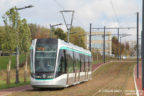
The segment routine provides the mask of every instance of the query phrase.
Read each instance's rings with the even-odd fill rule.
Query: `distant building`
[[[91,46],[92,50],[96,52],[97,50],[102,56],[103,52],[103,48],[104,44],[103,46],[104,42],[104,37],[103,39],[104,32],[92,32],[91,41]],[[111,32],[106,32],[105,43],[105,51],[106,53],[104,54],[108,55],[112,55],[112,37]],[[89,35],[87,39],[88,39],[87,42],[88,40],[87,46],[89,49]]]

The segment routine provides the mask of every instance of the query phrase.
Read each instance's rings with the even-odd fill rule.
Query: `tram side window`
[[[85,55],[83,55],[84,61],[84,73],[86,70],[86,60]]]
[[[58,76],[64,73],[66,73],[66,68],[65,59],[64,50],[60,50],[58,58],[58,62],[57,73],[56,75]]]
[[[86,54],[85,56],[85,70],[88,71],[88,60],[89,58]]]
[[[89,66],[88,71],[92,71],[91,70],[92,64],[91,66],[92,62],[92,57],[91,56],[87,56],[89,57]]]
[[[83,54],[80,54],[81,62],[81,71],[84,72],[85,70],[85,58]]]
[[[81,65],[80,54],[78,52],[78,71],[82,70],[81,69]]]
[[[74,72],[74,69],[73,66],[74,68],[73,63],[73,52],[69,50],[66,50],[66,57],[67,67],[67,71],[70,73]]]
[[[80,68],[80,72],[82,72],[81,68],[82,64],[82,61],[79,53],[79,58]]]
[[[75,67],[75,71],[78,72],[80,71],[80,57],[79,53],[74,52],[75,64],[74,62]]]
[[[76,60],[75,56],[75,52],[73,52],[73,72],[75,72],[76,71],[75,66]]]

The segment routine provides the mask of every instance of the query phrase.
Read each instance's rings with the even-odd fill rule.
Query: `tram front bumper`
[[[62,88],[66,87],[66,78],[62,78],[62,76],[60,76],[60,77],[52,79],[35,79],[31,77],[31,84],[33,87],[40,88]]]

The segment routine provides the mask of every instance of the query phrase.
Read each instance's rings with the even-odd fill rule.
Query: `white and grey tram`
[[[91,79],[92,70],[91,66],[92,62],[92,56],[91,52],[82,48],[77,46],[70,43],[64,42],[63,40],[57,39],[34,39],[32,42],[31,49],[30,47],[31,52],[30,56],[31,68],[31,83],[32,87],[37,88],[62,88],[77,84],[81,83],[82,82],[87,81]]]

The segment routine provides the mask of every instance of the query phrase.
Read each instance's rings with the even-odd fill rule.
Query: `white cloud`
[[[98,25],[105,26],[103,25],[109,26],[113,25],[117,26],[115,16],[111,5],[110,0],[56,0],[66,9],[70,9],[75,10],[75,15],[74,24],[77,25],[81,25],[88,26],[89,22],[94,23]],[[55,3],[54,2],[53,0],[40,0],[42,1],[36,0],[0,0],[0,12],[3,13],[8,9],[11,7],[15,6],[15,5],[19,7],[24,6],[26,5],[24,4],[34,3],[34,4],[35,7],[30,10],[33,10],[33,13],[31,14],[30,15],[31,11],[27,10],[24,14],[22,10],[21,14],[23,16],[29,16],[30,21],[39,22],[40,24],[43,23],[50,23],[47,21],[54,22],[59,22],[61,20],[62,16],[57,14],[62,8]],[[137,2],[139,2],[136,0],[113,0],[114,6],[119,19],[120,19],[120,21],[123,25],[123,22],[129,22],[130,21],[132,17],[131,18],[132,13],[134,15],[135,12],[139,10],[139,6]],[[125,21],[122,20],[125,18],[127,18],[127,20]],[[78,23],[79,21],[83,24]],[[63,22],[62,20],[61,22]]]
[[[9,1],[10,5],[16,6],[16,4],[17,4],[24,1],[25,0],[6,0]]]
[[[7,9],[9,7],[16,6],[18,3],[26,1],[27,0],[0,0],[0,9]]]
[[[113,11],[112,6],[110,0],[93,0],[89,1],[83,0],[69,0],[64,4],[67,4],[68,2],[67,8],[70,9],[75,9],[76,11],[76,15],[77,17],[75,18],[80,18],[82,22],[83,21],[98,21],[103,18],[106,19],[103,17],[107,17],[107,19],[113,19],[114,23],[116,21],[114,12]],[[113,0],[113,4],[115,9],[119,19],[120,18],[128,17],[133,14],[137,12],[139,8],[138,9],[139,5],[138,6],[136,2],[138,1],[137,0]]]
[[[111,22],[106,26],[111,27],[119,27],[119,26],[118,22]]]

